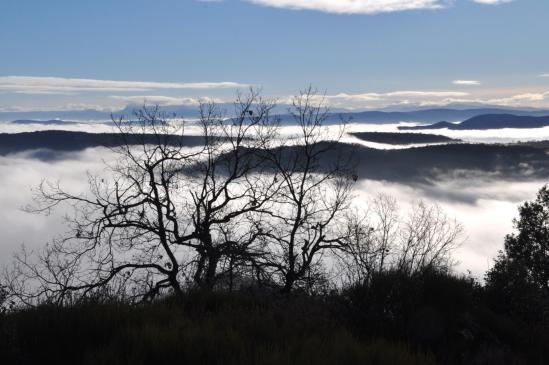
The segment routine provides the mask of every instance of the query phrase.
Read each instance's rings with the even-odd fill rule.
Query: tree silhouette
[[[274,167],[275,177],[280,179],[281,187],[272,204],[268,213],[269,218],[257,223],[263,231],[262,238],[269,250],[260,265],[283,286],[283,291],[290,292],[297,283],[305,283],[306,279],[315,277],[315,266],[320,265],[322,257],[327,250],[340,250],[346,243],[344,230],[340,230],[352,196],[352,189],[357,179],[351,155],[329,154],[337,150],[337,145],[344,131],[343,126],[334,132],[322,125],[330,113],[323,96],[310,87],[294,98],[290,112],[297,126],[297,133],[286,140],[277,148],[267,150],[268,159]]]
[[[338,255],[339,266],[344,284],[368,283],[375,274],[393,270],[404,275],[413,275],[428,269],[432,269],[436,271],[448,271],[453,265],[451,253],[461,242],[463,229],[459,223],[447,217],[438,205],[428,205],[422,201],[415,202],[412,206],[408,215],[403,217],[396,199],[390,196],[380,194],[373,199],[366,211],[352,212],[347,219],[347,232],[346,237],[348,241]]]
[[[266,168],[262,158],[254,158],[270,141],[277,126],[268,126],[271,120],[270,111],[275,104],[263,100],[255,90],[246,95],[238,95],[233,116],[229,118],[213,104],[202,104],[199,126],[203,140],[202,145],[190,147],[185,145],[185,123],[165,114],[157,107],[144,107],[136,113],[133,120],[120,119],[115,121],[121,143],[112,149],[118,158],[106,163],[105,173],[101,176],[89,175],[89,192],[76,194],[62,188],[59,184],[44,181],[37,190],[34,204],[28,211],[43,213],[63,204],[73,207],[73,214],[66,217],[70,231],[65,237],[53,241],[37,257],[23,250],[16,258],[14,270],[6,275],[10,288],[24,303],[29,304],[39,299],[60,302],[88,296],[98,292],[107,292],[137,300],[151,300],[166,289],[181,297],[184,285],[195,285],[210,289],[214,286],[219,263],[229,256],[234,264],[236,258],[253,255],[252,247],[258,235],[248,215],[261,210],[277,189],[277,184],[264,183],[263,173]]]
[[[262,251],[255,247],[261,234],[252,217],[265,211],[267,205],[280,188],[280,184],[271,183],[272,172],[262,151],[269,148],[276,133],[276,119],[269,116],[274,104],[263,101],[257,92],[253,90],[244,100],[240,95],[235,104],[234,117],[227,119],[219,112],[214,104],[203,105],[201,109],[201,127],[205,141],[203,153],[185,172],[191,177],[189,186],[187,208],[190,219],[192,246],[197,254],[193,262],[193,282],[209,290],[214,287],[217,276],[227,276],[232,280],[236,263],[247,264]],[[225,269],[217,275],[220,263]]]
[[[521,267],[525,277],[539,288],[544,291],[549,295],[549,190],[547,186],[543,186],[539,191],[534,201],[524,203],[519,209],[519,218],[514,220],[514,225],[518,232],[506,236],[504,250],[496,261],[496,265],[493,272],[488,274],[488,278],[496,273],[504,265],[513,263]]]
[[[507,235],[505,239],[504,251],[499,254],[492,269],[486,275],[487,288],[490,298],[496,307],[503,311],[516,315],[531,322],[539,321],[542,316],[549,316],[548,308],[549,292],[549,188],[545,186],[539,190],[535,201],[525,202],[519,209],[519,218],[514,220],[514,225],[518,232]]]

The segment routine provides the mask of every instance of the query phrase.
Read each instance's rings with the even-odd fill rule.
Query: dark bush
[[[8,363],[31,364],[43,362],[61,364],[161,364],[168,363],[211,364],[330,364],[334,363],[403,364],[426,364],[435,363],[434,357],[426,351],[417,352],[403,342],[361,339],[331,314],[339,305],[334,300],[312,297],[289,298],[285,297],[197,292],[188,294],[182,302],[171,300],[140,306],[131,306],[119,303],[87,304],[64,308],[45,306],[11,313],[0,322],[0,357]]]

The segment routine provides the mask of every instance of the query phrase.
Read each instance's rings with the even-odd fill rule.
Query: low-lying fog
[[[549,127],[542,128],[520,129],[509,128],[501,129],[477,130],[454,130],[444,129],[422,130],[407,130],[403,132],[433,134],[441,135],[455,139],[459,139],[465,142],[478,143],[508,143],[532,141],[549,140]],[[348,132],[399,132],[398,126],[412,126],[418,124],[412,123],[384,124],[365,124],[356,123],[348,125]],[[397,146],[383,145],[372,143],[360,142],[359,138],[351,137],[349,141],[359,143],[376,148],[404,148],[412,146]]]
[[[380,193],[388,194],[397,198],[404,216],[412,202],[421,199],[433,204],[439,204],[450,217],[454,217],[463,224],[468,239],[454,255],[459,262],[458,271],[470,270],[479,277],[490,267],[493,258],[502,247],[504,236],[512,230],[512,220],[517,214],[517,207],[521,202],[534,198],[536,191],[546,182],[542,181],[518,182],[501,182],[478,173],[472,178],[452,178],[427,186],[416,186],[367,180],[358,181],[356,205],[366,206],[370,198]],[[101,172],[104,166],[102,160],[111,158],[107,149],[95,148],[76,153],[63,154],[59,159],[48,161],[33,159],[24,153],[0,157],[0,265],[9,262],[11,254],[23,243],[30,248],[40,247],[57,235],[64,233],[62,218],[63,212],[58,211],[50,216],[36,215],[24,212],[21,208],[31,202],[31,188],[36,187],[42,179],[58,180],[72,191],[87,191],[86,172]],[[469,142],[500,143],[549,139],[549,127],[534,129],[508,129],[473,131],[449,130],[443,129],[423,132],[443,135]],[[11,133],[58,129],[96,133],[113,131],[112,125],[94,122],[83,122],[78,124],[62,125],[18,124],[0,123],[0,133]],[[347,126],[347,132],[397,132],[399,124],[367,124],[353,123]],[[342,141],[378,148],[403,148],[412,146],[396,146],[362,141],[347,133]],[[296,127],[284,126],[281,130],[282,136],[288,137],[294,135]],[[186,134],[199,134],[199,128],[191,123],[186,129]],[[329,126],[334,135],[340,126]]]
[[[542,128],[522,129],[510,129],[512,128],[485,130],[452,130],[444,129],[408,131],[404,131],[408,133],[420,133],[444,135],[451,138],[473,143],[504,143],[549,140],[549,127]],[[82,122],[75,124],[51,124],[47,125],[41,124],[24,124],[0,123],[0,133],[14,133],[47,130],[58,130],[79,131],[93,133],[107,133],[115,131],[112,124],[94,121]],[[399,132],[398,127],[416,125],[417,123],[402,122],[390,124],[352,123],[347,125],[343,142],[356,143],[369,147],[385,149],[406,148],[423,146],[426,144],[420,144],[401,146],[369,142],[361,140],[349,134],[355,132]],[[200,128],[191,120],[185,127],[185,133],[189,135],[200,135]],[[297,127],[293,126],[282,126],[281,134],[287,136],[295,135]],[[338,133],[340,126],[332,125],[328,127],[334,135]]]
[[[388,194],[397,198],[401,208],[401,214],[406,215],[411,203],[419,199],[439,204],[451,218],[455,218],[464,225],[467,240],[455,254],[455,258],[461,262],[457,269],[462,272],[470,270],[479,278],[490,267],[492,259],[502,247],[504,236],[512,230],[512,220],[517,214],[517,207],[521,202],[534,198],[536,191],[545,183],[541,181],[502,183],[479,176],[476,180],[450,180],[427,187],[414,187],[401,184],[367,180],[359,181],[355,203],[365,207],[371,198],[380,193]],[[21,208],[31,202],[31,188],[36,187],[43,178],[52,181],[59,180],[63,186],[73,192],[87,192],[87,181],[86,172],[102,173],[104,166],[102,161],[111,159],[110,152],[103,148],[94,148],[77,153],[65,154],[62,159],[51,161],[42,161],[30,158],[24,153],[0,157],[0,233],[0,264],[5,264],[10,261],[11,254],[23,244],[30,248],[38,248],[56,236],[63,234],[65,230],[62,219],[63,212],[57,211],[50,216],[37,215],[24,212]]]

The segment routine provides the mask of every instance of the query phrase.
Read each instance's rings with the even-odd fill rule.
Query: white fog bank
[[[445,129],[423,130],[411,130],[399,131],[398,126],[413,126],[418,124],[406,122],[388,124],[366,123],[349,123],[346,127],[345,141],[350,141],[362,144],[365,142],[349,134],[355,132],[398,132],[432,134],[442,135],[467,142],[480,143],[508,143],[526,141],[549,140],[549,127],[524,129],[518,128],[512,128],[481,130],[453,130]],[[25,124],[17,124],[0,122],[0,133],[16,133],[49,130],[59,130],[76,131],[92,133],[105,133],[116,132],[116,128],[108,121],[103,122],[91,121],[81,121],[68,124],[41,124],[37,123]],[[200,135],[200,129],[196,124],[196,120],[189,120],[186,124],[185,132],[190,135]],[[295,135],[298,127],[290,125],[284,125],[280,127],[280,135],[287,136]],[[338,124],[328,126],[333,136],[337,135],[341,128]],[[371,147],[384,147],[388,148],[396,146],[376,144]]]
[[[430,204],[439,204],[451,218],[456,218],[464,226],[466,239],[462,246],[455,252],[455,257],[460,263],[456,269],[460,272],[470,271],[479,278],[492,265],[492,260],[503,246],[503,237],[512,231],[512,220],[517,214],[517,208],[523,201],[533,199],[537,191],[544,183],[543,181],[519,182],[509,183],[483,179],[454,180],[427,186],[418,186],[414,187],[401,184],[368,180],[357,183],[357,198],[355,204],[365,207],[371,198],[380,193],[392,195],[398,200],[402,214],[406,214],[411,204],[421,198]],[[93,148],[82,152],[65,155],[65,159],[47,162],[28,158],[24,153],[10,156],[0,156],[0,253],[0,266],[10,262],[12,253],[24,244],[29,248],[39,248],[55,237],[63,234],[65,230],[62,217],[65,212],[57,210],[51,216],[37,215],[24,212],[21,208],[32,202],[31,188],[35,187],[44,179],[52,181],[60,181],[62,186],[74,192],[87,192],[87,172],[100,173],[105,169],[102,160],[112,159],[111,152],[102,148]],[[460,199],[455,199],[456,194],[460,195]]]

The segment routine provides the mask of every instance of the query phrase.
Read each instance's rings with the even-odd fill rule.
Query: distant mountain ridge
[[[479,108],[477,109],[466,109],[462,110],[450,109],[434,109],[420,110],[409,112],[385,112],[371,111],[352,113],[338,113],[343,117],[351,117],[353,122],[384,122],[388,123],[405,122],[405,121],[431,123],[443,120],[451,122],[456,122],[468,119],[481,115],[496,114],[494,115],[510,114],[511,110],[505,109]],[[525,110],[513,110],[511,114],[521,116],[544,116],[549,115],[549,110],[543,110],[529,111]]]
[[[490,114],[511,114],[519,116],[544,116],[549,115],[549,110],[536,110],[500,108],[477,108],[465,109],[435,108],[410,111],[356,111],[334,110],[328,116],[326,123],[335,124],[343,120],[355,123],[396,123],[401,122],[434,123],[443,120],[450,122],[459,122],[476,116]],[[0,112],[0,120],[8,121],[13,120],[85,120],[110,121],[111,115],[116,118],[123,116],[131,118],[134,110],[139,108],[139,105],[130,105],[121,110],[113,112],[100,111],[91,109],[87,110],[67,111],[44,111],[22,112]],[[169,115],[171,114],[182,117],[196,118],[200,115],[197,106],[162,106],[161,109]],[[287,113],[287,105],[282,104],[277,107],[275,113],[280,115],[282,123],[288,124],[293,122],[292,116]],[[225,109],[229,114],[233,109],[233,104],[219,104],[220,109]]]
[[[521,129],[532,128],[539,128],[549,126],[549,115],[543,116],[523,116],[511,114],[487,114],[473,117],[457,124],[451,123],[445,121],[423,126],[399,126],[399,130],[430,130],[439,129],[462,130],[483,130],[492,129],[515,128]]]

